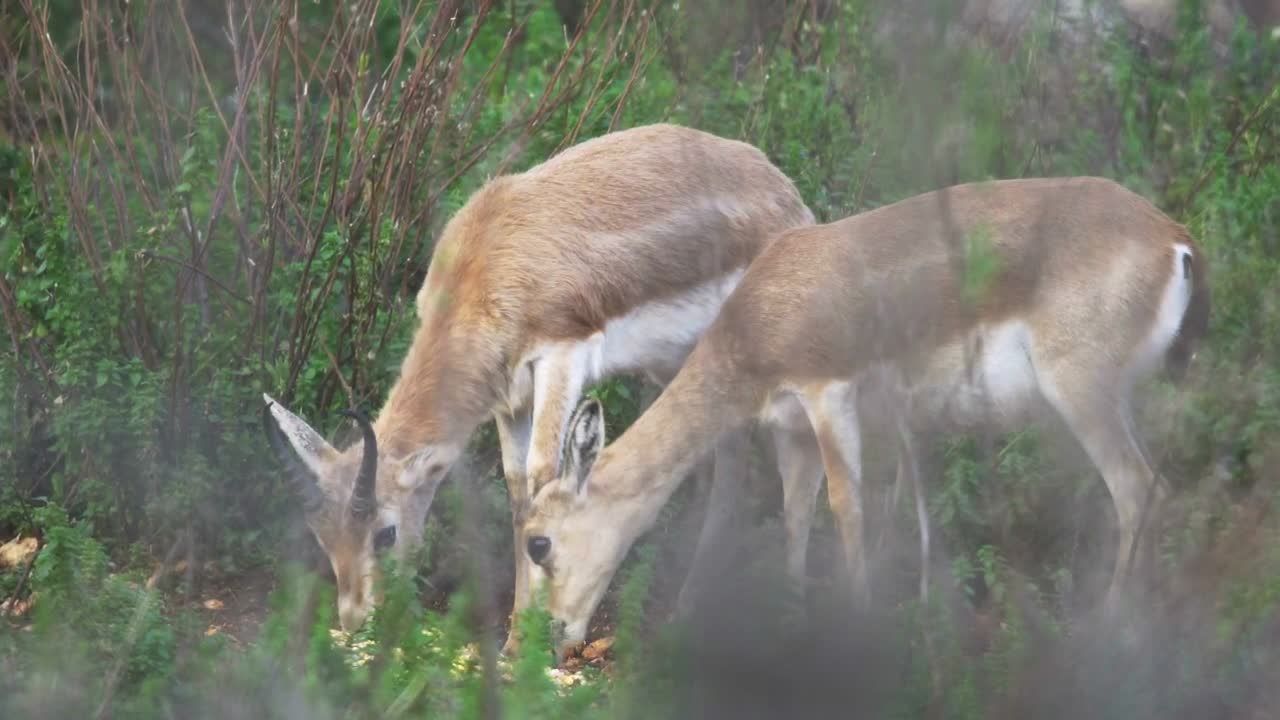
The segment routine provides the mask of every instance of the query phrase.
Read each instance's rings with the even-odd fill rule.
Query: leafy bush
[[[28,578],[6,574],[0,592],[34,592],[34,625],[0,630],[1,709],[20,716],[549,717],[704,715],[836,707],[877,716],[1235,717],[1268,705],[1280,586],[1273,502],[1280,410],[1280,174],[1276,38],[1242,26],[1219,48],[1198,3],[1185,3],[1170,38],[1136,32],[1128,23],[1034,14],[1015,39],[979,39],[950,3],[567,2],[324,2],[305,3],[27,3],[2,22],[5,87],[0,145],[0,388],[0,478],[0,537],[39,531],[43,548]],[[1031,175],[1098,174],[1122,180],[1185,223],[1209,257],[1214,310],[1209,335],[1183,384],[1155,383],[1140,418],[1152,452],[1178,492],[1158,544],[1167,579],[1155,589],[1133,643],[1088,615],[1108,526],[1105,491],[1051,425],[1004,436],[940,439],[930,448],[930,508],[943,574],[928,605],[914,601],[912,537],[894,537],[885,570],[886,606],[861,617],[818,597],[808,626],[779,625],[774,527],[752,528],[711,618],[688,627],[663,622],[672,557],[682,546],[669,510],[610,601],[618,662],[568,691],[550,674],[545,615],[533,609],[518,625],[527,642],[509,667],[493,659],[503,582],[473,569],[508,567],[511,537],[490,429],[472,443],[481,502],[467,503],[463,482],[442,491],[429,532],[431,580],[453,589],[446,611],[408,578],[389,579],[388,600],[362,633],[334,641],[329,585],[288,561],[300,559],[296,503],[264,458],[255,412],[265,389],[337,433],[334,409],[377,405],[403,358],[434,232],[489,175],[530,167],[559,149],[612,129],[666,119],[757,143],[796,183],[820,219],[831,220],[953,182]],[[262,635],[246,649],[203,631],[195,616],[139,582],[140,559],[158,560],[185,547],[191,568],[273,565],[281,578]],[[595,387],[616,434],[637,416],[649,391],[630,378]],[[459,527],[482,527],[483,548],[452,542]],[[976,292],[987,269],[977,246],[970,255]],[[818,523],[815,545],[824,546],[830,518]],[[777,491],[756,500],[771,515]],[[885,464],[869,442],[869,469]]]

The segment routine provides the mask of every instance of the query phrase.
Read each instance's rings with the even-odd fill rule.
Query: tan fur
[[[913,198],[828,225],[792,231],[768,250],[747,276],[708,341],[721,345],[753,378],[766,383],[850,377],[850,371],[887,360],[912,366],[938,345],[979,324],[996,322],[1015,315],[1026,319],[1054,349],[1079,352],[1083,337],[1120,364],[1150,326],[1172,262],[1172,243],[1192,244],[1184,229],[1167,219],[1145,200],[1104,179],[1032,180],[966,185]],[[980,244],[987,235],[998,266],[996,274],[971,302],[962,293],[966,237]],[[1112,286],[1100,286],[1118,264],[1126,271]],[[1098,338],[1096,319],[1103,314],[1112,325]]]
[[[547,340],[584,338],[602,329],[606,321],[644,303],[675,294],[700,282],[746,266],[776,229],[807,222],[812,217],[789,182],[756,147],[676,126],[654,125],[614,134],[580,144],[525,173],[491,180],[446,226],[417,302],[421,323],[400,374],[375,425],[379,436],[405,453],[425,444],[467,436],[493,406],[522,351]]]
[[[419,325],[398,377],[374,423],[380,451],[377,494],[379,508],[401,508],[400,543],[416,542],[433,486],[423,501],[419,484],[406,480],[411,463],[417,462],[434,477],[443,476],[477,426],[497,412],[514,521],[520,521],[530,491],[515,429],[530,412],[527,398],[512,396],[512,388],[529,369],[520,365],[539,347],[591,338],[612,321],[642,306],[676,296],[745,267],[779,231],[814,219],[790,181],[755,147],[674,125],[655,125],[614,133],[577,145],[526,172],[491,180],[449,221],[437,243],[427,277],[416,299]],[[562,427],[578,398],[568,378],[556,377],[550,383],[566,397],[553,396],[533,413],[533,443],[543,456],[555,457]],[[348,514],[337,512],[338,524],[318,522],[311,524],[341,575],[337,557],[369,555],[368,538],[378,524],[352,531]],[[342,504],[349,495],[362,448],[360,442],[331,461],[319,481],[334,504]],[[525,599],[520,551],[517,555],[517,611]],[[554,476],[555,467],[536,469],[542,481]]]
[[[935,409],[931,379],[966,374],[954,367],[957,349],[984,332],[1019,323],[1031,337],[1026,352],[1038,382],[1102,470],[1120,511],[1122,541],[1113,589],[1123,573],[1140,504],[1156,479],[1136,439],[1130,440],[1127,395],[1135,379],[1152,368],[1139,366],[1137,352],[1152,335],[1167,287],[1183,281],[1183,267],[1175,265],[1175,246],[1188,248],[1194,277],[1185,280],[1190,302],[1181,319],[1181,343],[1191,343],[1204,329],[1207,307],[1203,260],[1184,230],[1141,197],[1106,179],[1071,178],[1004,181],[963,185],[919,196],[831,224],[787,230],[756,259],[671,385],[629,430],[601,452],[582,493],[555,486],[537,496],[525,533],[550,537],[556,574],[550,579],[552,615],[580,628],[631,542],[650,526],[692,462],[722,433],[796,403],[817,438],[856,591],[862,573],[860,473],[856,394],[863,385],[891,377],[903,413],[916,425]],[[964,425],[997,419],[1020,401],[991,413],[957,413]],[[788,485],[788,491],[812,505],[812,492]],[[1159,351],[1170,352],[1174,338],[1161,336]]]

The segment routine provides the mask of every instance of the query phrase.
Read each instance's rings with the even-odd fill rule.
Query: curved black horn
[[[364,443],[362,461],[353,492],[350,505],[352,514],[358,517],[367,517],[373,513],[376,508],[376,493],[375,489],[378,455],[377,440],[371,424],[366,415],[354,410],[341,411],[343,415],[352,418],[358,424],[362,432]]]

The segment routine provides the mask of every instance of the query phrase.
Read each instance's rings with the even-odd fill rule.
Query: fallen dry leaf
[[[550,678],[561,687],[568,688],[583,683],[583,678],[580,673],[568,671],[556,668],[552,668],[547,671]]]
[[[11,616],[16,617],[24,615],[29,611],[33,603],[32,599],[25,600],[15,599],[8,599],[0,603],[0,616]]]
[[[18,537],[0,545],[0,569],[17,568],[25,565],[38,550],[38,540],[34,537]]]
[[[610,649],[614,643],[615,639],[612,635],[595,640],[582,650],[582,657],[588,660],[592,660],[603,657]]]
[[[203,607],[209,610],[220,610],[224,609],[224,605],[222,601],[216,598],[211,598],[203,601]]]
[[[219,628],[211,626],[205,630],[205,636],[211,636],[215,635],[219,633]]]

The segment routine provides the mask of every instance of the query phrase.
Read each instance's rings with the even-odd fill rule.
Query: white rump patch
[[[1190,303],[1193,287],[1193,278],[1184,272],[1184,262],[1194,254],[1191,248],[1183,244],[1175,244],[1170,278],[1163,293],[1152,330],[1135,352],[1131,368],[1134,378],[1151,373],[1160,363],[1174,341]]]

